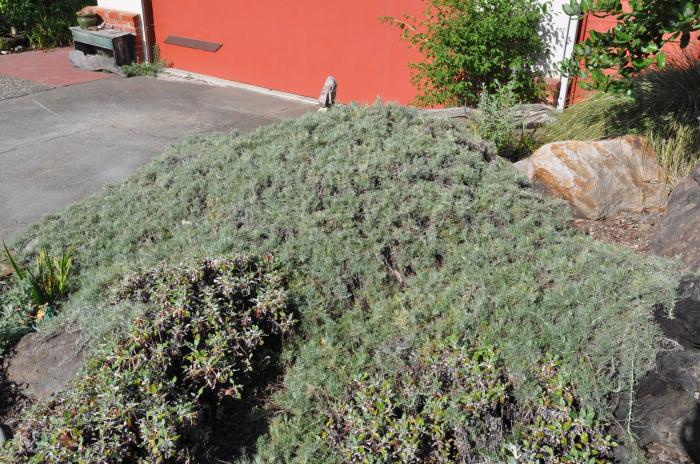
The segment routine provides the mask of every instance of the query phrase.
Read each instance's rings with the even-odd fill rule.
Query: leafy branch
[[[561,69],[565,74],[586,79],[581,84],[582,88],[631,93],[635,76],[649,68],[664,68],[666,64],[666,55],[662,50],[668,43],[677,42],[681,49],[685,49],[689,46],[693,32],[700,30],[700,0],[629,0],[629,8],[624,8],[620,0],[572,0],[563,10],[570,16],[580,16],[591,14],[597,17],[615,17],[617,24],[607,32],[591,31],[588,38],[574,47],[572,58],[562,63]]]

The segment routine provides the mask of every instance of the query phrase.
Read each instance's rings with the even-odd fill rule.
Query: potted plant
[[[85,30],[91,27],[97,26],[98,20],[98,15],[90,10],[84,8],[77,12],[76,17],[77,15],[77,21],[80,28]]]

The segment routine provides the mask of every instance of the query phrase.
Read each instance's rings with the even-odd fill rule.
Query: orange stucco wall
[[[205,2],[194,0],[153,0],[155,36],[163,58],[177,68],[306,96],[317,97],[327,76],[332,74],[339,82],[338,99],[345,102],[352,101],[372,102],[379,96],[385,101],[409,103],[417,93],[410,82],[408,63],[419,59],[419,53],[401,40],[399,28],[379,22],[380,16],[399,16],[404,12],[416,14],[422,11],[422,0],[209,0]],[[164,39],[170,35],[219,43],[224,46],[214,53],[165,44]]]

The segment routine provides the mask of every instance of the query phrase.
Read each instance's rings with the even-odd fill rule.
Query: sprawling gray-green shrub
[[[246,136],[227,134],[193,137],[177,145],[133,177],[40,223],[20,240],[20,246],[38,235],[56,247],[75,244],[79,289],[52,324],[78,320],[85,332],[98,336],[121,319],[112,310],[96,310],[105,293],[125,271],[202,252],[213,255],[237,251],[277,255],[289,277],[289,295],[300,316],[299,337],[282,353],[286,376],[272,406],[276,413],[255,451],[261,461],[333,462],[341,458],[324,436],[329,411],[339,403],[349,403],[350,385],[364,374],[374,379],[395,376],[428,342],[451,339],[496,347],[509,381],[516,413],[534,409],[541,399],[540,372],[545,352],[557,356],[560,376],[575,389],[582,408],[605,420],[612,412],[612,393],[627,389],[654,359],[656,330],[651,313],[656,304],[671,305],[675,285],[673,265],[592,241],[569,228],[570,215],[563,204],[542,198],[503,160],[452,122],[423,119],[417,112],[393,106],[348,106],[269,127]]]

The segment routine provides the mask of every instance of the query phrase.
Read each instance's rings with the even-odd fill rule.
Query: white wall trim
[[[578,32],[578,25],[579,21],[578,17],[570,17],[567,34],[566,46],[564,50],[564,58],[570,58],[573,53],[573,49],[576,43]],[[568,95],[571,79],[567,77],[561,77],[560,93],[558,97],[557,106],[558,109],[563,110],[565,106]]]

